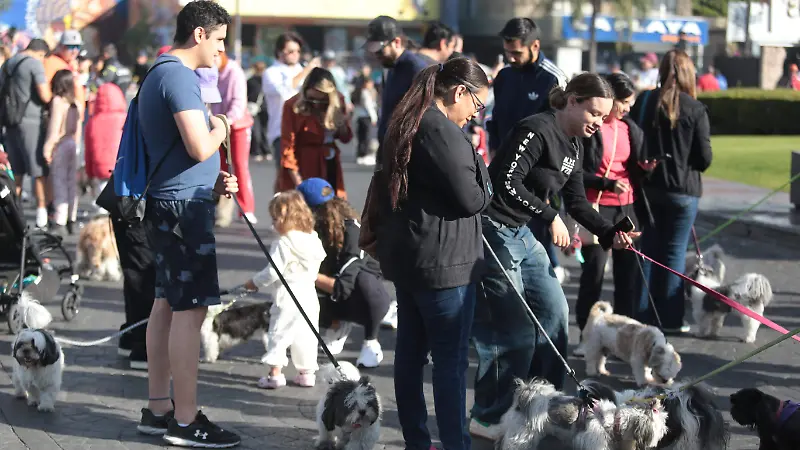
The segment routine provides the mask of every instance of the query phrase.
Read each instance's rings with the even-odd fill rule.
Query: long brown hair
[[[313,69],[306,78],[299,93],[299,99],[295,104],[293,109],[295,113],[309,115],[314,111],[313,106],[306,96],[309,89],[313,89],[328,95],[329,99],[327,108],[321,119],[323,127],[328,130],[336,130],[341,124],[343,117],[341,110],[342,106],[340,102],[339,95],[333,76],[330,71],[318,67]]]
[[[696,99],[696,69],[691,59],[685,51],[677,49],[673,49],[666,53],[662,59],[659,70],[660,91],[658,107],[670,120],[671,128],[675,128],[679,118],[679,100],[681,91]]]
[[[406,198],[408,187],[408,178],[407,167],[411,158],[412,142],[418,130],[423,114],[436,98],[443,98],[450,89],[462,84],[474,93],[489,85],[486,74],[478,64],[467,58],[459,57],[450,60],[443,64],[430,66],[416,75],[411,86],[393,112],[384,140],[383,168],[388,179],[388,189],[392,210],[397,209],[399,202]]]
[[[76,100],[76,96],[74,78],[73,74],[70,70],[62,69],[55,73],[51,82],[51,90],[53,95],[62,97],[71,105],[75,105]]]
[[[316,207],[314,211],[316,219],[316,229],[327,253],[336,253],[342,249],[344,242],[344,232],[345,230],[344,221],[348,219],[354,219],[358,220],[359,216],[355,210],[346,200],[336,197]]]

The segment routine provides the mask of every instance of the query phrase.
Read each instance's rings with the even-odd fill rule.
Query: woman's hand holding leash
[[[638,238],[641,234],[641,232],[629,232],[627,233],[619,231],[621,232],[617,232],[614,238],[612,247],[615,249],[626,249],[632,246],[634,239]]]
[[[223,195],[229,198],[234,194],[239,191],[238,184],[238,180],[236,176],[228,173],[224,171],[220,171],[220,173],[214,187],[213,191],[221,196]]]

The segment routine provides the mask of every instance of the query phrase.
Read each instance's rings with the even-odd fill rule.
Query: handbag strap
[[[616,153],[617,148],[618,128],[618,122],[616,119],[614,123],[614,128],[612,149],[612,153],[610,161],[608,166],[603,177],[604,180],[609,176],[614,160]],[[598,193],[598,196],[594,204],[599,206],[600,199],[604,191],[600,190]]]

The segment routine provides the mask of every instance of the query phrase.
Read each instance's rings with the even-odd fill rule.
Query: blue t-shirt
[[[153,179],[147,195],[164,200],[211,199],[211,194],[220,170],[220,156],[218,152],[203,162],[199,162],[188,155],[173,115],[181,111],[194,110],[203,111],[208,127],[208,111],[201,98],[197,75],[174,56],[166,54],[157,59],[156,63],[166,60],[177,61],[159,65],[148,74],[139,94],[139,114],[140,126],[147,146],[148,170],[151,175],[164,154],[169,151],[168,155]]]

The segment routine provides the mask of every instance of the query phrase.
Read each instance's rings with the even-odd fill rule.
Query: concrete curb
[[[745,215],[725,228],[717,236],[738,237],[774,244],[795,249],[800,249],[800,226],[794,228],[782,227],[767,223],[750,219]],[[734,215],[710,212],[699,210],[695,223],[697,227],[711,230],[728,221]],[[716,236],[712,237],[712,241]]]

